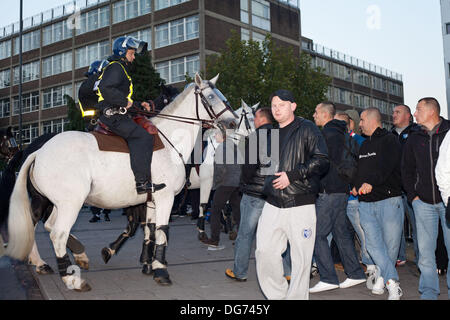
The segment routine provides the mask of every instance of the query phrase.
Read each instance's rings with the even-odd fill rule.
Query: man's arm
[[[417,171],[416,162],[412,146],[412,138],[410,137],[404,145],[402,159],[401,172],[403,187],[406,191],[408,200],[412,202],[417,195],[415,188],[416,181],[417,177]]]
[[[120,107],[126,107],[128,104],[127,96],[117,89],[123,80],[125,76],[124,72],[122,68],[119,63],[115,63],[108,66],[105,70],[102,78],[98,86],[100,90],[102,96],[107,104],[111,106]]]

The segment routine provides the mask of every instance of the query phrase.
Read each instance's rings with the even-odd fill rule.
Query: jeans
[[[237,278],[246,279],[247,275],[252,245],[256,232],[257,225],[265,203],[266,202],[262,199],[243,194],[240,205],[241,217],[238,233],[235,243],[234,262],[233,272]]]
[[[317,218],[316,235],[316,239],[314,249],[314,255],[317,265],[320,277],[320,281],[331,284],[339,284],[339,280],[336,273],[330,247],[327,237],[331,232],[338,248],[346,275],[351,279],[365,279],[365,275],[359,263],[356,252],[350,222],[346,213],[348,198],[348,194],[320,194],[316,202],[316,214]]]
[[[446,226],[445,211],[445,207],[442,202],[434,205],[426,203],[420,200],[415,200],[412,204],[414,209],[417,227],[417,237],[419,249],[419,260],[418,265],[421,272],[419,283],[419,290],[422,299],[436,299],[440,293],[438,276],[437,271],[435,249],[436,251],[438,233],[439,219],[442,225],[444,240],[447,250],[447,252],[450,256],[450,229]],[[449,297],[450,297],[450,274],[447,272],[447,285]]]
[[[347,206],[347,215],[352,224],[360,242],[361,250],[361,255],[362,263],[366,265],[373,265],[375,264],[372,259],[368,253],[366,245],[366,237],[360,223],[359,202],[358,200],[349,200]]]
[[[402,197],[398,196],[375,202],[360,202],[359,210],[360,214],[360,221],[366,237],[366,247],[369,254],[372,258],[374,262],[381,270],[381,275],[384,279],[385,284],[390,279],[398,281],[399,279],[395,266],[398,255],[404,220],[404,211]]]
[[[417,264],[419,253],[417,241],[417,231],[415,218],[414,211],[411,205],[408,201],[406,195],[402,195],[403,203],[408,219],[409,222],[412,228],[412,236],[415,254],[414,263]],[[405,261],[406,261],[406,243],[405,239],[404,230],[403,230],[400,247],[399,251],[398,260]]]

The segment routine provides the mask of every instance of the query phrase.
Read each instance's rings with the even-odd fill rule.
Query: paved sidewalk
[[[152,277],[142,274],[139,260],[144,232],[140,228],[135,236],[126,243],[117,256],[113,256],[109,263],[105,265],[100,254],[102,248],[116,239],[126,226],[126,217],[121,215],[121,211],[112,211],[110,223],[103,220],[96,223],[88,223],[92,213],[88,210],[82,210],[72,231],[86,247],[86,252],[90,259],[90,269],[86,271],[82,270],[81,275],[92,287],[91,292],[79,293],[66,289],[57,272],[56,259],[48,233],[43,228],[42,222],[37,228],[36,239],[41,256],[56,272],[52,275],[37,275],[33,268],[29,268],[37,281],[44,299],[57,300],[174,300],[182,299],[195,300],[265,300],[258,284],[255,269],[254,250],[250,264],[249,276],[247,282],[236,282],[227,278],[224,274],[225,269],[233,266],[233,243],[226,234],[221,233],[221,243],[225,245],[225,249],[220,251],[210,251],[198,240],[195,222],[188,217],[177,217],[170,223],[169,242],[166,258],[169,263],[168,270],[174,285],[167,287],[163,287],[156,284]],[[387,300],[387,293],[381,296],[373,295],[363,284],[349,289],[339,289],[310,295],[310,300]],[[401,286],[404,292],[403,300],[419,299],[418,287],[419,275],[414,265],[408,262],[405,266],[398,268]],[[440,299],[447,300],[446,277],[440,277],[441,294]],[[345,273],[338,271],[341,282],[345,279]],[[317,275],[311,282],[311,287],[319,280]],[[6,272],[0,268],[0,274]],[[209,224],[207,230],[209,235]]]

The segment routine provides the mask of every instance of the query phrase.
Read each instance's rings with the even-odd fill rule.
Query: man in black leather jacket
[[[272,114],[281,128],[277,131],[272,130],[272,137],[270,141],[271,158],[277,153],[276,144],[271,143],[274,139],[273,135],[279,132],[279,164],[273,174],[265,177],[264,193],[267,197],[261,216],[258,223],[257,237],[256,263],[259,282],[262,289],[268,299],[309,299],[309,287],[310,271],[314,246],[316,223],[315,201],[320,190],[320,178],[329,168],[328,152],[325,140],[320,131],[315,124],[308,120],[295,116],[294,112],[297,106],[293,94],[287,90],[276,90],[271,97]],[[289,286],[283,274],[282,254],[286,248],[289,241],[292,266],[291,281]]]

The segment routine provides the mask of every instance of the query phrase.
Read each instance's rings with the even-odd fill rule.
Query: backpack
[[[343,147],[339,163],[333,163],[335,166],[339,177],[347,183],[351,184],[356,176],[357,172],[357,167],[359,151],[359,146],[355,139],[352,138],[349,133],[344,133],[344,140]]]

